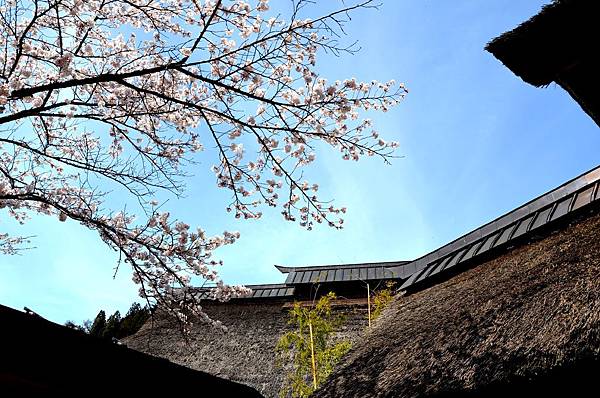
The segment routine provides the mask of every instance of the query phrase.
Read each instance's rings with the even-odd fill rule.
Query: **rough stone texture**
[[[124,340],[128,347],[168,359],[176,363],[254,387],[266,397],[277,397],[283,382],[285,370],[275,365],[275,346],[280,336],[287,330],[287,310],[282,301],[248,302],[231,302],[223,304],[206,304],[202,307],[214,319],[218,319],[228,328],[228,332],[222,332],[204,324],[197,323],[187,344],[177,328],[167,322],[158,320],[150,321],[135,335]],[[346,322],[335,338],[346,338],[355,342],[367,326],[366,305],[333,307],[335,311],[341,311],[346,317]]]

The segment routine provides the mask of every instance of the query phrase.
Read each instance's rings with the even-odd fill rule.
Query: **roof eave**
[[[560,0],[544,6],[540,12],[514,29],[495,38],[488,43],[485,49],[492,54],[516,75],[528,83],[538,87],[548,85],[557,79],[562,71],[581,61],[582,54],[592,54],[599,29],[596,20],[600,8],[598,2],[577,0]]]

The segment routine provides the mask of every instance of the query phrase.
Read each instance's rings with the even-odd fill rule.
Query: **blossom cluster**
[[[310,230],[318,223],[342,228],[345,209],[320,198],[319,184],[303,179],[303,170],[318,159],[314,148],[322,142],[338,151],[343,159],[356,161],[365,156],[391,157],[398,143],[384,140],[365,117],[367,111],[385,112],[401,101],[408,90],[394,81],[328,80],[317,73],[317,58],[324,53],[354,52],[352,48],[340,45],[337,40],[348,12],[371,5],[369,0],[314,19],[299,17],[310,1],[295,1],[288,21],[272,10],[269,1],[222,0],[59,0],[0,0],[0,136],[0,207],[21,223],[33,212],[55,216],[61,221],[72,219],[92,229],[130,265],[142,296],[167,305],[184,302],[172,295],[175,288],[184,293],[195,276],[216,283],[215,298],[223,301],[248,292],[244,288],[227,286],[219,280],[211,253],[221,246],[235,242],[239,234],[226,232],[215,238],[174,219],[151,200],[158,189],[181,194],[184,178],[204,148],[215,148],[220,162],[212,166],[217,186],[231,191],[232,199],[226,208],[238,218],[256,219],[262,216],[262,207],[279,207],[284,218]],[[140,203],[145,217],[105,208],[112,184],[122,188]],[[13,253],[19,239],[0,234],[0,249]],[[185,311],[172,310],[178,319],[183,320]]]

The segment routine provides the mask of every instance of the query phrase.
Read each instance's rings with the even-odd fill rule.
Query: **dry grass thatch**
[[[204,323],[196,322],[187,342],[183,341],[182,336],[176,325],[166,319],[156,318],[154,322],[150,321],[137,333],[123,340],[128,347],[160,357],[166,358],[175,363],[253,387],[267,398],[277,398],[287,370],[275,365],[275,347],[280,337],[289,330],[287,300],[235,301],[220,304],[207,302],[204,308],[210,316],[221,321],[230,329],[223,333]],[[354,341],[367,325],[365,306],[350,301],[346,306],[337,306],[333,309],[346,317],[346,322],[338,332],[337,337]]]
[[[486,396],[512,393],[520,396],[543,389],[554,397],[555,388],[580,392],[585,382],[594,383],[589,374],[598,371],[600,354],[600,215],[593,215],[541,240],[518,248],[430,288],[395,300],[375,326],[351,351],[345,363],[316,394],[317,397],[408,397],[439,395],[477,395]]]
[[[204,309],[212,318],[222,321],[229,329],[226,333],[200,321],[194,322],[194,327],[188,341],[183,340],[180,330],[168,319],[157,317],[153,322],[149,322],[136,334],[124,339],[124,343],[130,348],[168,359],[178,364],[254,387],[263,395],[269,397],[276,397],[283,380],[283,373],[277,371],[274,361],[274,351],[279,335],[286,329],[286,315],[281,302],[267,303],[232,302],[224,304],[205,305]]]
[[[512,30],[505,33],[494,39],[486,46],[486,50],[490,52],[517,75],[527,82],[538,87],[550,84],[563,71],[586,58],[594,58],[600,32],[598,21],[600,9],[600,2],[587,0],[556,0],[550,4],[544,6],[541,12]]]
[[[600,97],[598,93],[600,86],[600,63],[596,54],[600,38],[600,25],[598,21],[600,14],[600,1],[590,0],[554,0],[554,2],[544,7],[541,12],[511,31],[505,33],[491,41],[485,48],[524,81],[538,87],[555,82],[564,88],[580,105],[585,112],[600,126]]]

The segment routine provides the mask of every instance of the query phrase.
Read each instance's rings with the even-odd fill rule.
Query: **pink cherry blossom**
[[[122,262],[128,265],[143,297],[159,304],[186,326],[193,317],[212,322],[203,312],[191,285],[200,279],[214,283],[214,299],[225,300],[249,293],[244,287],[226,285],[218,276],[213,251],[240,238],[236,231],[210,237],[203,230],[173,218],[154,198],[157,191],[181,194],[192,161],[199,151],[216,149],[219,160],[212,168],[217,186],[231,192],[231,202],[225,206],[236,218],[257,219],[262,216],[261,206],[280,207],[283,218],[309,229],[321,223],[341,229],[346,208],[327,205],[317,196],[318,184],[300,180],[303,170],[318,159],[312,148],[323,142],[349,160],[376,155],[387,161],[398,144],[379,137],[369,119],[361,119],[366,110],[386,111],[400,102],[408,90],[394,82],[361,82],[354,78],[333,82],[319,75],[316,65],[320,54],[356,51],[338,44],[348,13],[375,5],[368,0],[311,20],[301,15],[313,2],[297,0],[291,20],[283,20],[268,1],[124,0],[46,0],[28,1],[0,0],[0,209],[22,224],[34,213],[74,222],[98,232],[100,239],[121,254]],[[129,193],[141,207],[126,213],[106,206],[115,186]],[[28,239],[0,234],[0,252],[15,253]]]

